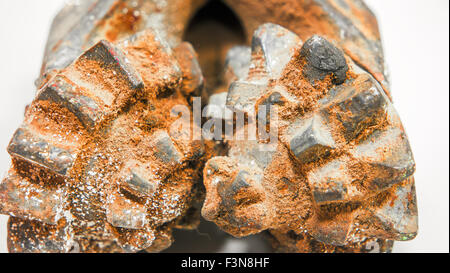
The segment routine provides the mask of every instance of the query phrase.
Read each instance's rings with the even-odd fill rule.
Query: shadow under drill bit
[[[205,221],[203,218],[199,226],[196,230],[174,230],[173,234],[175,241],[170,248],[169,248],[161,253],[232,253],[270,253],[272,250],[269,244],[262,234],[254,235],[239,239],[227,234],[219,229],[214,223]]]

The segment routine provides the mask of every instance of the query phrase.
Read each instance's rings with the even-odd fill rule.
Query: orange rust
[[[289,29],[301,37],[301,39],[305,40],[315,34],[325,36],[330,39],[336,39],[338,32],[336,27],[328,20],[328,16],[319,5],[311,1],[283,0],[275,0],[262,2],[257,0],[248,0],[244,1],[234,0],[225,0],[240,16],[247,30],[247,34],[252,34],[261,23],[268,22],[273,22]],[[251,35],[249,35],[249,39],[251,39]]]
[[[357,21],[356,27],[370,39],[372,40],[376,40],[380,39],[380,35],[379,30],[378,23],[375,16],[366,6],[362,1],[357,3],[354,1],[348,0],[344,0],[344,2],[349,8],[345,8],[338,4],[334,1],[329,1],[331,5],[348,18],[352,18],[353,20]]]
[[[130,35],[134,33],[139,29],[139,25],[142,21],[142,17],[139,11],[130,6],[126,2],[122,1],[117,1],[111,8],[105,18],[98,22],[97,27],[105,29],[105,38],[109,41],[113,42],[118,40],[119,38]]]

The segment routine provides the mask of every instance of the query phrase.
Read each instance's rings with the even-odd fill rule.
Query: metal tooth
[[[42,101],[49,100],[59,104],[75,114],[82,123],[88,130],[92,130],[102,119],[103,113],[102,107],[97,104],[87,93],[63,76],[58,75],[38,94],[37,99]]]
[[[307,163],[318,160],[318,159],[327,155],[331,150],[335,149],[335,142],[331,134],[322,119],[318,114],[309,119],[305,121],[303,125],[295,134],[293,138],[290,143],[290,148],[292,152],[297,158],[301,163]]]
[[[332,107],[347,100],[352,97],[357,93],[357,90],[352,86],[354,85],[338,85],[329,90],[327,96],[326,96],[317,102],[321,110],[325,113],[327,113],[331,107]]]
[[[111,69],[128,84],[131,89],[138,90],[143,88],[144,84],[141,77],[138,73],[132,66],[128,64],[129,62],[121,51],[111,43],[104,40],[98,43],[86,52],[80,57],[78,61],[82,61],[86,59],[91,60],[98,62],[103,65],[107,69]]]
[[[355,139],[362,132],[372,126],[376,125],[386,114],[386,109],[389,104],[390,103],[383,90],[374,81],[369,75],[364,75],[357,78],[358,84],[357,88],[351,87],[340,89],[341,94],[337,94],[332,105],[322,111],[327,115],[332,115],[331,108],[337,111],[336,116],[342,124],[344,129],[344,137],[349,142]]]
[[[233,112],[226,107],[228,93],[226,92],[216,94],[212,95],[209,99],[208,108],[206,108],[207,114],[206,112],[206,117],[216,119],[232,120],[233,118]]]
[[[147,215],[147,210],[145,206],[137,203],[126,198],[122,195],[117,193],[113,193],[109,198],[106,211],[107,221],[112,225],[116,227],[122,228],[133,229],[140,229],[144,228],[148,221],[146,217]]]
[[[270,105],[279,104],[283,104],[284,102],[282,95],[278,92],[272,92],[263,103],[263,105]]]
[[[275,152],[273,151],[268,151],[262,150],[257,141],[249,141],[245,142],[236,143],[230,148],[229,153],[229,157],[239,158],[239,163],[245,165],[250,164],[256,172],[258,168],[262,170],[266,168],[272,163]]]
[[[66,149],[58,146],[57,144],[52,144],[35,132],[24,125],[16,131],[8,147],[8,151],[12,157],[30,162],[31,164],[46,168],[55,173],[60,175],[65,176],[67,172],[72,166],[76,156],[75,152]]]
[[[226,181],[230,179],[231,174],[234,170],[235,166],[237,162],[228,157],[214,157],[206,163],[204,170],[204,183],[206,190],[206,199],[204,204],[202,208],[202,216],[209,221],[214,221],[218,216],[221,209],[220,202],[220,197],[218,193],[218,186],[222,184]]]
[[[181,156],[178,162],[181,163],[187,159],[192,160],[196,160],[201,158],[206,152],[205,146],[202,141],[192,140],[191,135],[191,130],[175,130],[174,131],[172,127],[169,131],[170,131],[170,138],[179,154]],[[189,120],[185,120],[183,119],[181,124],[182,124],[181,128],[188,128],[191,126],[198,129],[193,129],[200,131],[201,129],[198,124],[194,123],[190,125]]]
[[[412,175],[415,170],[415,164],[411,149],[405,133],[399,128],[390,128],[385,131],[378,131],[374,133],[366,140],[350,151],[354,158],[379,170],[380,175],[372,181],[368,181],[368,188],[375,191],[383,190],[403,181]]]
[[[262,100],[260,100],[258,104],[258,108],[262,105],[266,105],[268,113],[270,109],[268,107],[271,105],[283,105],[287,103],[291,104],[295,104],[299,101],[293,96],[286,91],[286,88],[280,85],[277,85],[272,88],[269,89],[267,93],[263,96]]]
[[[183,157],[181,153],[176,148],[174,143],[169,135],[166,131],[160,130],[152,135],[152,144],[155,150],[155,156],[160,159],[163,163],[170,164],[170,163],[174,164],[181,163]]]
[[[228,95],[227,100],[227,106],[234,110],[249,113],[253,113],[255,109],[255,105],[259,98],[263,95],[267,88],[267,85],[263,84],[258,84],[247,82],[238,82],[231,84]]]
[[[323,80],[328,75],[334,74],[334,83],[341,84],[345,81],[347,72],[349,68],[346,62],[343,52],[337,48],[325,39],[316,35],[306,41],[301,50],[301,54],[306,60],[306,64],[304,68],[304,73],[309,80],[313,82],[317,80]]]
[[[143,195],[151,198],[155,193],[158,189],[161,182],[159,178],[152,173],[152,171],[147,169],[139,164],[133,164],[126,168],[127,175],[123,181],[122,186],[130,192],[139,196]]]
[[[352,213],[348,214],[338,215],[325,220],[320,219],[316,219],[314,223],[314,227],[308,230],[315,239],[321,242],[329,245],[340,246],[344,246],[347,244],[348,236],[351,230],[354,216],[353,218]]]
[[[150,47],[153,48],[161,53],[160,57],[163,58],[158,63],[158,70],[156,74],[149,73],[145,67],[149,66],[153,66],[156,64],[150,59],[130,56],[130,59],[133,59],[134,63],[140,63],[140,65],[136,67],[141,74],[141,76],[146,78],[147,89],[154,88],[155,83],[157,88],[173,88],[173,84],[181,80],[183,85],[186,84],[187,79],[182,79],[183,75],[183,72],[190,74],[199,80],[203,81],[203,76],[201,75],[199,70],[194,73],[193,71],[185,71],[190,69],[189,64],[195,67],[198,60],[194,52],[190,52],[192,49],[189,43],[182,43],[176,42],[180,46],[177,48],[172,48],[165,39],[164,31],[160,31],[154,28],[148,28],[130,37],[117,46],[125,52],[133,51],[133,47],[128,47],[133,44],[136,47],[143,47],[144,52],[150,49],[148,48],[150,40]],[[179,57],[185,54],[192,55],[192,59],[188,58],[184,64],[181,60],[187,56]],[[158,90],[158,95],[161,95],[161,91],[167,92],[167,90]],[[179,62],[180,62],[184,65],[189,65],[182,68]],[[154,53],[148,52],[150,54]]]
[[[268,23],[261,26],[255,32],[252,43],[252,55],[263,54],[263,68],[270,78],[278,78],[281,74],[293,55],[295,49],[301,42],[297,35],[280,26]],[[227,106],[237,111],[253,113],[255,105],[259,98],[264,94],[267,89],[267,80],[265,75],[260,79],[261,75],[251,74],[243,80],[244,74],[248,74],[248,69],[252,70],[259,66],[259,60],[253,59],[247,69],[246,62],[234,60],[237,56],[246,55],[245,48],[237,49],[229,54],[228,65],[239,80],[231,84],[227,99]]]
[[[236,46],[229,50],[226,57],[225,66],[225,71],[231,73],[230,77],[235,80],[243,80],[248,77],[249,68],[251,60],[251,48],[246,46]]]
[[[56,225],[61,216],[60,214],[64,201],[64,192],[60,190],[51,190],[29,182],[22,178],[13,171],[12,169],[0,185],[0,212],[6,214],[31,220],[37,220],[52,225]]]
[[[75,5],[67,5],[57,16],[53,22],[46,48],[43,72],[47,73],[54,69],[57,70],[62,69],[69,65],[80,55],[88,42],[85,37],[90,37],[89,33],[93,32],[99,20],[104,17],[115,3],[115,0],[96,0],[92,1],[83,0]]]
[[[371,208],[370,210],[373,214],[382,224],[386,233],[386,239],[398,240],[399,241],[411,240],[417,235],[418,229],[418,212],[416,200],[416,195],[413,178],[410,178],[406,181],[407,185],[396,187],[395,191],[391,194],[382,207],[376,208]]]
[[[384,63],[383,50],[379,35],[376,19],[373,14],[363,1],[360,0],[354,1],[313,0],[322,7],[324,13],[327,14],[327,18],[333,25],[337,27],[339,34],[340,45],[347,50],[345,52],[351,52],[351,57],[359,63],[382,83],[387,85],[386,79]],[[375,23],[362,26],[359,16],[364,16],[364,19],[373,18],[369,20]],[[371,33],[377,33],[374,37]],[[348,10],[350,12],[342,12]]]
[[[239,171],[234,180],[228,185],[222,185],[222,187],[219,187],[219,194],[221,197],[222,201],[226,207],[231,207],[236,204],[235,196],[237,195],[240,190],[244,188],[248,188],[252,185],[248,182],[249,177],[249,173],[246,171],[241,171],[243,170]]]
[[[27,220],[15,217],[10,217],[8,223],[8,249],[10,253],[63,253],[71,251],[74,243],[68,238],[67,231],[65,228],[58,228],[55,226],[50,226],[40,222]]]
[[[346,187],[345,189],[342,181],[337,181],[331,180],[327,185],[327,186],[323,188],[315,187],[313,190],[313,194],[315,202],[319,204],[323,204],[329,202],[339,201],[343,201],[346,199],[345,196],[347,192]]]
[[[196,54],[194,49],[191,44],[187,42],[183,42],[173,51],[177,59],[182,71],[185,78],[182,89],[185,95],[200,95],[202,89],[204,85],[204,79],[202,71]]]
[[[260,190],[261,176],[254,176],[260,170],[248,166],[244,167],[238,167],[237,174],[235,174],[233,179],[226,178],[224,179],[219,176],[212,177],[213,180],[208,182],[213,184],[217,189],[217,197],[220,201],[219,209],[221,213],[217,214],[213,211],[209,211],[203,208],[203,216],[210,220],[217,220],[222,221],[224,220],[228,222],[227,226],[223,227],[228,232],[235,236],[241,237],[253,233],[267,223],[265,218],[266,214],[266,208],[263,199],[262,193]]]
[[[234,197],[242,188],[257,188],[261,181],[263,170],[259,167],[267,166],[271,161],[271,156],[264,152],[260,152],[257,148],[257,145],[252,146],[250,143],[249,145],[235,146],[230,150],[230,154],[239,154],[246,158],[241,161],[247,161],[251,158],[254,162],[254,164],[246,165],[242,165],[237,161],[228,157],[216,157],[210,160],[205,167],[207,183],[214,187],[218,192],[226,207],[232,207],[236,202]]]
[[[308,175],[308,180],[311,186],[314,200],[318,205],[334,202],[341,202],[349,200],[354,193],[349,184],[353,180],[348,173],[346,163],[343,161],[338,159],[330,162],[318,169],[311,171]]]
[[[279,78],[295,52],[295,50],[301,42],[300,38],[292,32],[278,25],[270,23],[268,23],[261,26],[255,31],[252,42],[252,52],[254,53],[260,51],[261,49],[264,56],[266,69],[270,78]]]

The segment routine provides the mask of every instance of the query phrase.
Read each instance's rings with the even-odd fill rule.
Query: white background
[[[420,229],[418,237],[411,242],[396,243],[394,252],[449,252],[449,246],[449,108],[449,0],[366,0],[368,4],[378,16],[387,60],[392,75],[392,91],[396,108],[399,112],[409,136],[417,164],[416,185],[418,196]],[[45,44],[51,20],[65,0],[0,0],[0,147],[0,173],[4,174],[7,170],[10,162],[6,149],[11,136],[22,120],[25,105],[33,99],[35,90],[33,82],[38,76]],[[0,216],[0,252],[6,252],[6,225],[7,217]],[[225,250],[234,251],[246,251],[241,243],[236,249],[231,245]]]

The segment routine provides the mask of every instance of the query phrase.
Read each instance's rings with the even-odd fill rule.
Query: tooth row
[[[203,148],[175,132],[156,128],[138,135],[137,146],[131,150],[129,133],[137,130],[133,115],[140,114],[127,109],[140,98],[151,102],[165,90],[172,90],[174,98],[188,86],[181,85],[181,70],[178,60],[156,32],[149,30],[132,37],[129,41],[115,45],[106,41],[101,41],[85,52],[70,65],[51,78],[41,89],[27,112],[25,121],[15,134],[8,148],[14,164],[9,174],[0,185],[0,212],[13,216],[10,222],[10,252],[65,252],[69,251],[90,252],[134,252],[146,249],[157,251],[169,246],[172,241],[169,226],[174,225],[190,206],[194,181],[189,177],[179,179],[177,171],[187,167],[186,161],[203,155]],[[158,71],[148,76],[148,67],[155,64],[152,59],[141,58],[139,54],[156,54],[152,51],[159,51]],[[190,88],[199,88],[203,83],[202,75]],[[114,137],[125,138],[125,143],[116,143]],[[20,228],[26,229],[27,234],[20,233]],[[116,149],[108,154],[107,149]],[[134,46],[140,49],[136,54]]]
[[[417,232],[417,207],[415,199],[413,175],[415,164],[407,137],[389,98],[376,80],[366,72],[349,78],[347,73],[352,63],[338,48],[322,37],[314,36],[303,44],[298,37],[282,27],[267,23],[255,31],[249,64],[241,64],[233,58],[246,50],[234,49],[229,53],[228,70],[233,72],[235,81],[230,87],[226,104],[231,110],[254,113],[263,105],[277,105],[283,118],[276,122],[281,129],[278,143],[274,149],[262,153],[263,142],[232,140],[228,157],[212,158],[205,167],[205,183],[207,195],[202,212],[203,216],[235,236],[245,236],[267,230],[291,230],[296,233],[305,232],[315,240],[329,246],[349,246],[354,243],[361,244],[369,238],[378,238],[386,240],[411,240]],[[294,112],[305,102],[307,94],[299,94],[299,90],[284,79],[289,71],[294,71],[314,88],[328,77],[333,80],[332,88],[319,98],[312,108],[305,108],[305,112]],[[243,77],[239,71],[240,67],[249,67],[248,74]]]

